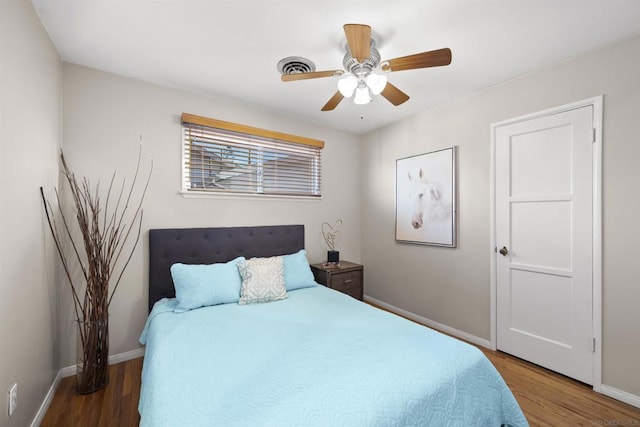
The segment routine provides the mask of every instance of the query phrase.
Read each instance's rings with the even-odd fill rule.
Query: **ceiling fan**
[[[372,101],[374,95],[380,94],[396,107],[409,99],[408,95],[387,81],[386,73],[391,72],[449,65],[451,61],[451,50],[446,48],[410,55],[382,61],[371,35],[371,26],[359,24],[344,24],[344,29],[347,41],[347,51],[343,61],[344,70],[336,70],[305,72],[281,75],[281,80],[285,82],[326,77],[343,76],[338,82],[338,90],[322,108],[322,112],[335,109],[344,98],[354,96],[354,104],[366,104]]]

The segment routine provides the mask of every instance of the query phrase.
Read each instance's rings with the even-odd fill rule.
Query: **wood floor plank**
[[[482,348],[481,349],[499,371],[514,394],[527,418],[532,426],[569,426],[640,425],[640,409],[595,392],[589,386],[572,379],[509,355]]]
[[[501,374],[517,399],[531,426],[547,426],[551,427],[574,426],[594,427],[611,425],[640,426],[640,409],[594,392],[589,386],[509,355],[480,348]],[[140,390],[140,381],[143,359],[138,358],[110,366],[110,382],[106,388],[98,392],[85,396],[77,395],[75,389],[75,377],[66,378],[62,380],[41,425],[47,427],[68,426],[81,427],[109,426],[126,427],[135,427],[139,425],[140,419],[137,409]]]
[[[41,424],[44,427],[62,426],[91,427],[112,426],[116,427],[139,426],[139,416],[137,409],[140,387],[139,379],[142,365],[142,358],[139,358],[110,366],[108,385],[103,390],[87,395],[79,395],[76,391],[76,384],[74,376],[63,379],[59,385],[49,408]],[[124,380],[127,375],[130,376],[128,390]]]

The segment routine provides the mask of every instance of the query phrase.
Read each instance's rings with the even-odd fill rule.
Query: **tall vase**
[[[77,390],[79,394],[88,394],[102,389],[107,385],[109,378],[108,356],[109,352],[108,319],[103,320],[78,321],[77,362],[77,372],[76,376],[77,384]]]

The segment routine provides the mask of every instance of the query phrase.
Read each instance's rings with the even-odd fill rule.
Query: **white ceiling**
[[[640,0],[451,0],[447,1],[279,0],[32,0],[41,20],[64,61],[164,85],[202,93],[215,93],[261,105],[293,117],[356,133],[363,133],[444,102],[590,51],[602,46],[640,33]],[[387,76],[393,84],[412,97],[404,104],[396,108],[380,96],[366,106],[356,106],[347,98],[332,112],[320,112],[321,108],[336,91],[337,77],[282,83],[275,64],[286,56],[303,56],[313,61],[318,71],[342,68],[345,23],[369,24],[381,39],[378,47],[383,60],[449,46],[454,54],[451,66],[391,73]]]

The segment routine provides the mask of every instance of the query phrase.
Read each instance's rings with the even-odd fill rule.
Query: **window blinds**
[[[321,149],[325,143],[321,141],[190,115],[184,113],[182,117],[183,131],[183,191],[191,193],[201,192],[210,193],[229,193],[317,197],[321,196]]]

